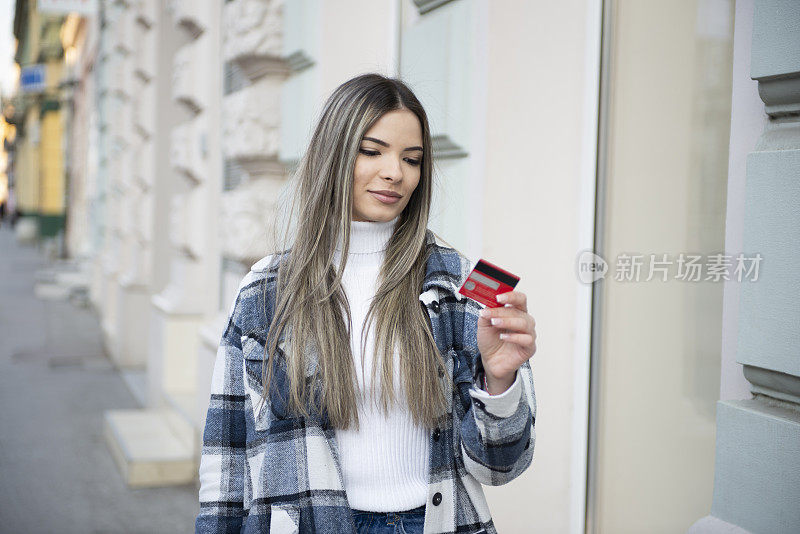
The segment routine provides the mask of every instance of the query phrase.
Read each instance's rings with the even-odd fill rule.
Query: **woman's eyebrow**
[[[386,147],[389,147],[390,145],[384,141],[376,138],[365,136],[363,140],[371,141]],[[420,146],[411,146],[413,147],[408,147],[403,150],[406,151],[412,151],[417,150],[421,151],[424,149]]]

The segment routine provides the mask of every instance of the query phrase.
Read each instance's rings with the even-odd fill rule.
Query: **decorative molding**
[[[286,166],[280,160],[260,157],[254,157],[237,160],[229,159],[225,161],[223,173],[223,190],[227,191],[235,189],[240,185],[248,181],[263,179],[282,179],[288,174]]]
[[[208,38],[204,36],[197,40],[185,45],[177,51],[173,59],[172,96],[173,100],[183,103],[194,112],[198,113],[207,108],[207,78],[205,71],[211,67],[208,63],[200,60],[207,47],[204,46]]]
[[[241,61],[241,58],[255,58],[280,58],[282,46],[282,2],[273,0],[233,0],[225,4],[223,10],[223,61]]]
[[[281,57],[282,38],[281,3],[273,0],[234,0],[225,4],[223,18],[223,58],[228,64],[235,65],[240,73],[252,82],[266,76],[287,76],[290,71],[289,67]]]
[[[135,14],[126,8],[120,7],[120,11],[113,25],[113,30],[111,31],[112,49],[123,55],[128,56],[135,52],[135,46],[139,44],[137,39],[134,39],[136,22]]]
[[[126,266],[127,268],[120,278],[120,285],[130,288],[135,287],[147,288],[151,282],[152,250],[147,246],[142,243],[135,241],[129,245],[129,259]]]
[[[149,140],[152,136],[152,132],[148,131],[142,123],[142,122],[138,120],[139,117],[137,116],[137,121],[134,125],[134,132],[139,136],[139,140],[142,142]]]
[[[765,368],[744,364],[743,369],[744,376],[752,385],[751,390],[753,393],[765,395],[777,399],[793,403],[797,406],[800,406],[800,377]]]
[[[123,191],[121,198],[119,213],[119,224],[118,228],[123,235],[127,236],[131,234],[135,231],[135,226],[138,222],[135,217],[134,212],[140,198],[140,192],[137,188],[129,186],[129,184],[121,183],[120,185]]]
[[[154,84],[143,83],[133,104],[133,124],[136,132],[140,135],[142,139],[150,139],[155,133],[155,111],[156,89]]]
[[[800,10],[796,2],[784,0],[763,0],[754,2],[750,52],[750,74],[752,79],[758,81],[759,94],[766,107],[765,111],[772,118],[789,117],[800,118],[800,49],[797,45],[800,40]]]
[[[106,72],[108,81],[108,93],[124,100],[128,99],[132,93],[132,88],[133,80],[132,71],[124,57],[118,54],[114,59],[114,61],[110,63]]]
[[[234,160],[229,159],[224,161],[223,178],[223,190],[226,191],[234,189],[242,183],[246,181],[248,176],[246,171]]]
[[[186,218],[185,214],[186,208],[186,194],[176,194],[170,199],[169,222],[169,226],[168,230],[170,242],[174,248],[182,248],[185,241],[185,232],[186,234],[185,224]]]
[[[205,267],[190,257],[180,255],[170,263],[170,272],[169,283],[161,293],[153,296],[152,303],[156,308],[169,315],[186,315],[201,314],[206,304],[207,294],[202,291],[197,291],[197,288],[206,287],[208,283],[205,274]]]
[[[420,14],[425,14],[455,0],[413,0]]]
[[[286,57],[285,62],[292,73],[298,73],[314,65],[315,61],[302,50],[297,50]]]
[[[157,55],[156,50],[157,38],[153,32],[146,31],[141,33],[139,46],[136,52],[135,59],[134,73],[141,79],[148,82],[154,78],[157,67]]]
[[[169,0],[167,7],[168,12],[172,15],[173,21],[178,28],[182,28],[186,30],[192,38],[196,39],[209,27],[210,7],[216,4],[216,2],[201,1],[195,0]]]
[[[136,135],[130,126],[134,123],[131,118],[131,105],[124,105],[113,115],[117,119],[110,124],[111,132],[110,137],[113,143],[109,148],[112,150],[114,157],[118,159],[126,151],[135,145]]]
[[[146,140],[141,143],[134,154],[133,168],[134,176],[139,184],[144,190],[149,192],[153,190],[155,183],[155,148],[154,143],[150,140]]]
[[[203,199],[207,193],[201,188],[196,188],[186,193],[175,195],[171,200],[170,225],[169,234],[172,245],[191,259],[200,261],[204,251],[204,237],[205,225],[197,223],[204,218],[205,211]]]
[[[279,100],[281,81],[273,78],[265,78],[256,83],[224,97],[223,108],[226,112],[222,118],[222,148],[224,157],[241,161],[265,159],[276,159],[279,149],[279,133],[280,113]]]
[[[158,19],[158,9],[160,4],[160,0],[139,0],[136,18],[137,21],[148,29],[152,29]]]
[[[283,178],[286,173],[286,169],[283,163],[275,158],[269,158],[258,156],[246,158],[240,158],[237,162],[242,169],[247,173],[250,179],[271,178]]]
[[[765,110],[768,115],[773,118],[792,116],[800,117],[800,72],[788,75],[769,78],[758,79],[758,88],[759,96],[765,104]]]
[[[282,58],[275,56],[261,56],[253,55],[251,56],[240,56],[234,60],[238,64],[242,71],[250,81],[255,81],[265,76],[278,77],[284,77],[290,75],[290,67]]]
[[[467,157],[468,153],[461,147],[453,142],[446,133],[441,135],[434,135],[431,139],[433,147],[434,157],[436,159],[451,159]]]
[[[206,157],[208,148],[206,144],[207,133],[206,122],[204,116],[199,116],[191,121],[176,126],[171,132],[170,161],[171,168],[183,174],[197,183],[203,183],[207,177]]]
[[[130,226],[126,226],[122,242],[122,246],[125,253],[125,259],[124,263],[125,269],[124,277],[128,285],[147,285],[150,280],[150,269],[151,263],[149,259],[152,252],[149,245],[152,238],[152,225],[148,223],[153,220],[152,207],[154,200],[138,183],[132,183],[120,208],[129,218]]]
[[[238,64],[229,61],[224,63],[223,68],[223,95],[227,95],[238,91],[250,85],[251,81]]]
[[[271,179],[260,179],[247,182],[233,190],[224,192],[222,196],[220,218],[220,240],[223,256],[243,262],[249,262],[254,259],[260,259],[269,243],[267,243],[269,226],[272,222],[283,181]]]

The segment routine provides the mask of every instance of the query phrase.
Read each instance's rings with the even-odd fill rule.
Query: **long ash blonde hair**
[[[393,385],[393,346],[399,351],[400,371],[410,412],[416,424],[430,429],[437,425],[446,409],[445,395],[439,377],[445,370],[419,297],[426,268],[428,250],[425,240],[431,202],[433,171],[431,137],[426,113],[416,96],[401,80],[366,73],[342,84],[328,97],[307,149],[292,177],[293,194],[285,225],[276,222],[274,239],[278,253],[274,255],[270,269],[278,268],[274,313],[268,329],[264,353],[262,403],[269,393],[274,359],[282,333],[291,332],[285,351],[289,410],[307,417],[310,398],[317,410],[324,409],[333,428],[358,428],[357,387],[353,354],[350,348],[351,312],[341,282],[348,255],[352,209],[354,168],[362,137],[385,112],[406,108],[417,116],[421,124],[423,149],[420,180],[393,231],[379,275],[379,287],[368,308],[360,344],[364,351],[367,329],[375,324],[375,361],[372,383],[380,366],[382,407],[384,414],[397,399]],[[318,357],[312,384],[319,384],[322,390],[315,393],[306,381],[307,358],[312,350]],[[341,251],[340,263],[334,266],[334,251],[339,243]],[[282,236],[276,229],[284,226]]]

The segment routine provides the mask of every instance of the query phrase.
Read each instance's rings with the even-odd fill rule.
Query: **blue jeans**
[[[355,523],[358,534],[423,534],[425,507],[424,505],[411,510],[399,512],[372,512],[353,509]]]

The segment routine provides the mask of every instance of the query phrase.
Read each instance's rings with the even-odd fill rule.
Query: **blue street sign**
[[[45,64],[36,64],[23,67],[21,70],[20,79],[20,88],[23,93],[36,93],[44,91],[45,87]]]

